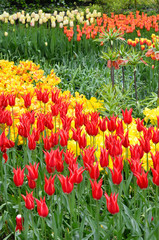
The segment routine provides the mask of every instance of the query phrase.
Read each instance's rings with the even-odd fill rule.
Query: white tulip
[[[54,14],[52,15],[57,16],[57,11],[54,11]]]
[[[35,16],[35,12],[32,12],[31,17],[34,18]]]
[[[39,13],[40,16],[42,14],[42,10],[40,9],[38,13]]]
[[[86,11],[86,13],[89,13],[89,8],[87,8]]]
[[[32,17],[28,16],[26,21],[29,22],[31,22],[31,18]]]
[[[8,32],[4,32],[4,36],[7,37],[8,36]]]
[[[73,27],[74,25],[73,21],[70,21],[70,27]]]
[[[51,23],[51,27],[54,28],[56,27],[56,22],[54,21],[52,22]]]
[[[60,28],[63,28],[63,24],[62,21],[59,25]]]
[[[39,21],[40,26],[43,22],[43,19],[41,17],[39,20]]]

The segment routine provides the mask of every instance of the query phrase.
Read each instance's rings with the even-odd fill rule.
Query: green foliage
[[[140,117],[141,119],[144,118],[143,111],[146,107],[150,108],[154,108],[157,107],[157,100],[158,98],[156,93],[152,93],[144,99],[143,100],[141,99],[137,101],[136,100],[132,95],[134,92],[133,86],[133,82],[132,82],[128,90],[123,92],[116,84],[113,89],[111,84],[103,85],[99,90],[99,97],[104,100],[104,105],[105,109],[100,111],[103,115],[112,116],[113,114],[117,115],[121,118],[121,109],[125,110],[126,108],[128,109],[133,108],[133,115],[135,118]]]
[[[130,96],[132,91],[132,87],[130,87],[129,91],[125,92],[122,92],[118,86],[116,84],[113,89],[111,84],[106,84],[108,85],[103,85],[102,88],[99,89],[99,97],[104,100],[104,105],[105,109],[102,112],[103,115],[112,116],[113,114],[121,116],[121,109],[126,109],[126,108],[130,109],[132,106],[134,102],[135,105],[135,99],[134,99],[131,97]]]

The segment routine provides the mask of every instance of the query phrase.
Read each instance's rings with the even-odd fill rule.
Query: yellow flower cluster
[[[145,108],[143,112],[143,113],[145,116],[144,121],[145,119],[146,124],[149,120],[152,125],[156,125],[157,123],[157,116],[159,116],[159,107],[153,109]]]

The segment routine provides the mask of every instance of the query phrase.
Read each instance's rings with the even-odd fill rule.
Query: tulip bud
[[[7,37],[8,36],[8,32],[4,32],[4,36]]]

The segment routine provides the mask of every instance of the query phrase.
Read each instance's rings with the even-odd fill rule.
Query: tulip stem
[[[27,240],[28,238],[28,209],[25,208],[24,213],[24,238]]]
[[[71,204],[72,206],[71,199],[72,196],[71,195],[71,192],[68,197],[69,198],[69,202],[70,214],[70,226],[71,238],[72,240],[72,207]]]
[[[46,231],[44,218],[42,216],[42,237],[43,235],[44,239],[48,239],[46,237]]]
[[[96,231],[97,229],[96,234],[96,238],[94,239],[99,240],[100,238],[99,225],[99,200],[96,200],[96,214],[95,218],[97,227]]]
[[[5,198],[6,204],[7,212],[9,212],[8,207],[8,201],[7,188],[7,173],[6,164],[5,162],[4,167],[5,179],[2,179],[2,182],[4,182],[4,188]],[[2,170],[3,170],[3,169],[2,168]]]
[[[149,161],[148,160],[149,160],[148,156],[148,152],[147,154],[147,170],[148,172],[149,165]],[[149,203],[149,186],[147,190],[148,200],[148,205]],[[148,178],[149,180],[149,175]]]
[[[90,145],[92,148],[92,138],[90,134]]]
[[[34,228],[34,216],[32,210],[31,213],[31,218],[32,222],[33,234],[33,239],[35,239]]]
[[[145,211],[145,222],[144,227],[145,225],[144,232],[144,239],[146,239],[146,235],[147,231],[146,233],[147,219],[147,212],[146,214],[147,208],[146,204],[147,202],[146,189],[143,190],[144,192],[145,206],[144,213]]]
[[[79,189],[79,184],[77,184],[77,190],[76,188],[77,198],[77,202],[78,214],[77,218],[78,224],[78,229],[80,225],[80,212],[79,203],[80,199],[78,198],[80,198]]]
[[[18,187],[19,199],[18,204],[19,202],[19,212],[22,216],[22,212],[21,201],[21,194],[20,187]]]
[[[115,232],[115,219],[116,217],[114,213],[113,218],[113,239],[116,239]]]
[[[155,144],[155,154],[157,150],[157,144]]]
[[[27,163],[27,142],[25,138],[23,136],[23,145],[24,159],[24,164],[26,167]]]
[[[93,145],[95,148],[95,136],[93,136]]]
[[[147,154],[147,172],[149,167],[149,163],[148,152]]]

